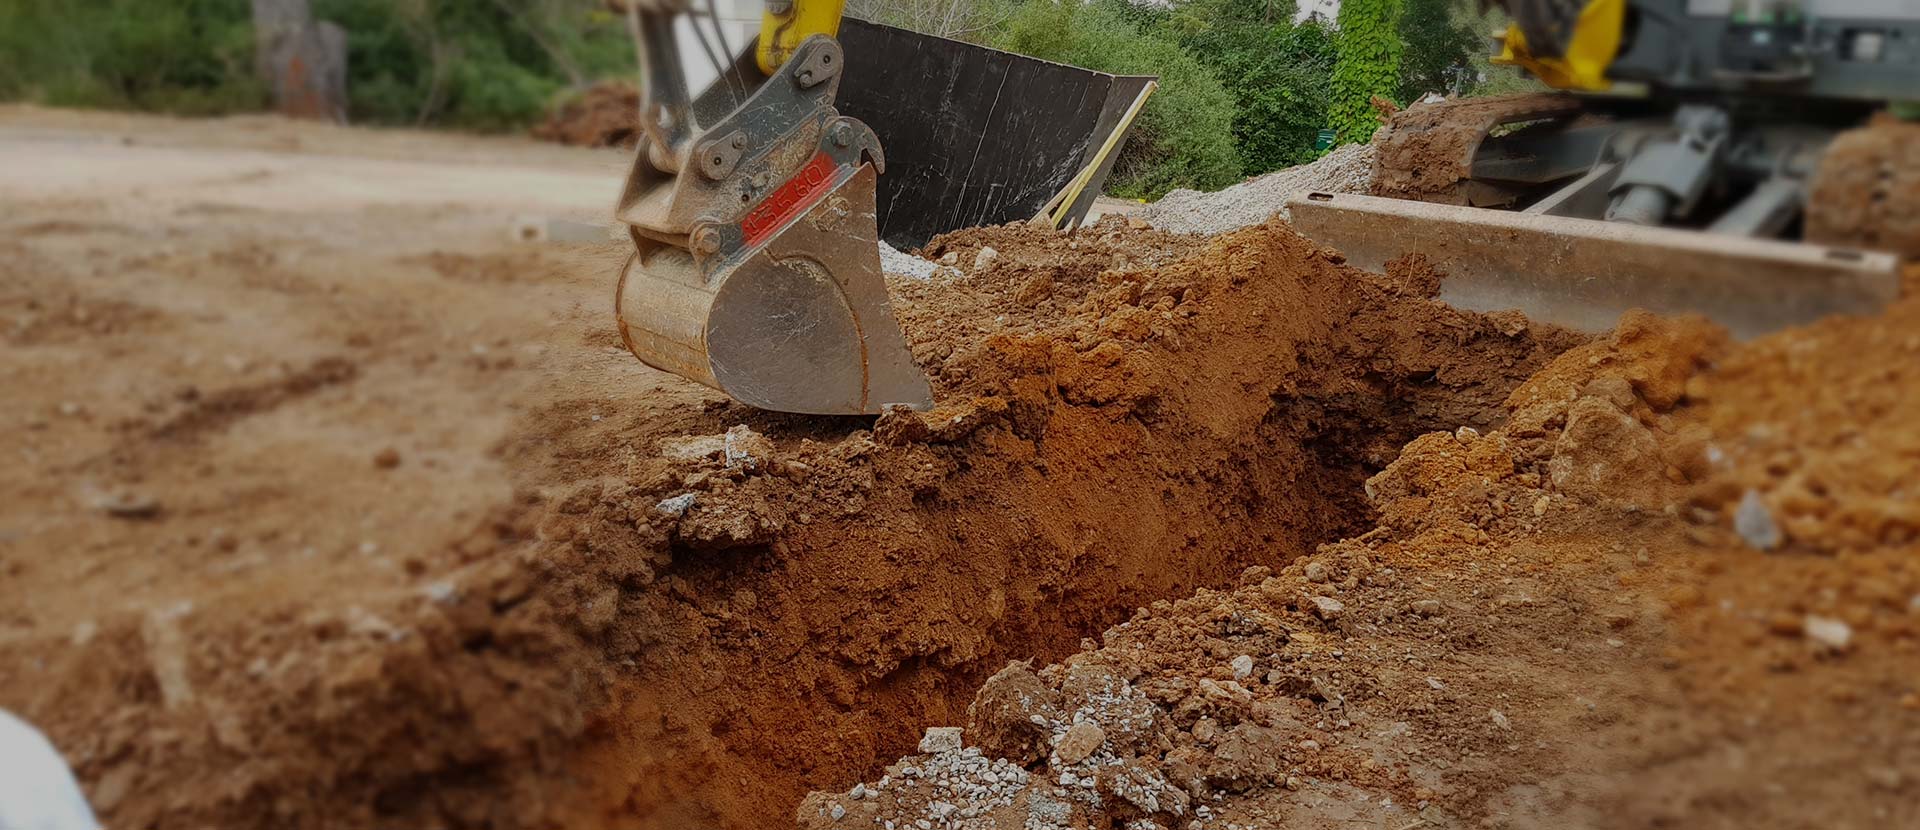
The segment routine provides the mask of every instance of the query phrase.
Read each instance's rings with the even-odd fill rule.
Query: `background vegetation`
[[[1334,128],[1342,141],[1365,141],[1378,123],[1373,94],[1403,105],[1428,92],[1463,94],[1520,87],[1514,76],[1484,63],[1484,36],[1498,21],[1474,13],[1470,0],[1345,0],[1340,21],[1296,21],[1293,0],[849,0],[850,14],[1113,73],[1158,75],[1161,81],[1108,185],[1115,194],[1151,198],[1177,187],[1208,189],[1315,158],[1318,132]],[[350,118],[360,122],[489,130],[520,130],[538,119],[557,96],[605,77],[631,77],[634,57],[623,23],[598,0],[312,0],[315,15],[348,30]],[[31,100],[54,105],[123,108],[205,115],[263,109],[268,92],[254,73],[250,0],[0,0],[0,100]]]

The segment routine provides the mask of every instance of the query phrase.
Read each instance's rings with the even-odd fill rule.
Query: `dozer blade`
[[[795,219],[769,214],[745,224],[749,245],[763,245],[740,262],[721,266],[709,279],[702,276],[689,252],[672,246],[644,247],[625,267],[616,296],[619,327],[630,350],[648,364],[715,387],[741,402],[765,409],[810,414],[871,414],[892,403],[927,409],[932,404],[930,386],[914,362],[890,305],[878,254],[875,218],[876,173],[872,165],[835,168],[824,154],[770,200],[773,207],[804,211]]]
[[[1736,337],[1748,338],[1834,314],[1874,313],[1898,296],[1900,281],[1896,256],[1825,246],[1358,195],[1311,193],[1288,201],[1292,226],[1315,242],[1342,252],[1352,265],[1382,273],[1388,261],[1408,253],[1423,255],[1445,275],[1439,299],[1461,308],[1480,311],[1519,309],[1534,319],[1594,333],[1610,329],[1622,312],[1635,307],[1663,314],[1699,313],[1727,327]]]

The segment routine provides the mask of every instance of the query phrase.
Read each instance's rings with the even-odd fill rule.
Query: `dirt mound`
[[[1430,430],[1493,426],[1511,388],[1577,339],[1454,310],[1429,299],[1418,267],[1388,279],[1363,274],[1276,224],[1205,244],[1111,221],[1066,235],[1014,225],[936,239],[929,253],[959,252],[971,273],[900,282],[903,325],[937,380],[939,409],[870,419],[823,419],[760,413],[674,382],[657,385],[652,406],[614,395],[558,398],[530,412],[496,454],[520,475],[519,494],[475,521],[471,532],[404,555],[401,584],[340,605],[260,604],[262,617],[183,605],[99,618],[67,638],[12,642],[7,662],[42,675],[24,708],[70,750],[95,802],[114,825],[529,824],[762,827],[786,821],[807,789],[868,775],[911,746],[918,724],[958,721],[979,682],[1013,659],[1057,660],[1143,605],[1230,582],[1249,566],[1277,566],[1371,524],[1361,485],[1409,438]],[[367,382],[319,364],[252,402]],[[233,414],[224,403],[190,423]],[[435,262],[408,259],[430,279]],[[194,542],[223,551],[226,536]]]
[[[1908,790],[1920,779],[1920,682],[1910,670],[1920,643],[1920,559],[1910,515],[1917,399],[1902,373],[1911,363],[1920,304],[1910,300],[1871,320],[1836,320],[1735,347],[1711,324],[1628,315],[1611,337],[1571,350],[1511,393],[1503,426],[1423,435],[1365,485],[1381,524],[1282,566],[1249,568],[1235,588],[1157,604],[1104,633],[1103,643],[1038,671],[1016,662],[985,683],[967,711],[964,734],[933,742],[850,791],[812,794],[797,813],[802,826],[965,826],[978,828],[1415,825],[1516,827],[1897,825],[1920,819]]]
[[[590,747],[570,768],[590,784],[598,814],[574,820],[761,827],[784,819],[808,784],[864,773],[909,746],[914,735],[888,726],[949,720],[962,709],[974,684],[1011,658],[1055,658],[1146,602],[1225,582],[1250,564],[1282,562],[1365,522],[1358,485],[1406,437],[1433,426],[1483,423],[1515,381],[1574,340],[1549,331],[1506,336],[1492,324],[1350,269],[1279,226],[1257,229],[1165,266],[1182,241],[1111,222],[1069,235],[1020,227],[985,229],[935,240],[927,253],[971,262],[988,246],[1001,257],[963,278],[902,283],[902,323],[935,377],[941,407],[924,415],[903,412],[829,429],[816,419],[779,418],[722,404],[702,419],[710,435],[676,438],[649,422],[621,426],[601,481],[563,497],[542,526],[547,561],[626,562],[618,608],[594,635],[613,663],[635,663],[612,680],[616,706],[593,721]]]
[[[621,81],[602,81],[569,95],[549,112],[546,119],[532,129],[532,137],[567,145],[591,147],[634,147],[639,141],[639,92],[632,84]]]

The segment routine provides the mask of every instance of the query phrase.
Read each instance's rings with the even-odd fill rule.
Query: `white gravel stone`
[[[1832,618],[1808,614],[1803,623],[1803,630],[1808,638],[1821,645],[1836,651],[1844,651],[1849,646],[1852,634],[1850,626],[1846,622]]]
[[[936,263],[898,250],[881,240],[878,244],[883,272],[922,280],[930,279],[940,266]]]
[[[697,497],[697,493],[686,493],[662,500],[656,504],[656,510],[663,513],[674,516],[679,516],[685,513],[693,504]]]
[[[1768,507],[1756,490],[1749,489],[1744,494],[1735,512],[1734,519],[1735,530],[1748,545],[1759,551],[1772,551],[1781,545],[1783,536]]]
[[[1176,189],[1138,214],[1140,218],[1159,229],[1179,233],[1220,234],[1265,221],[1278,212],[1285,219],[1285,202],[1291,197],[1306,192],[1367,193],[1372,184],[1374,149],[1369,143],[1344,146],[1310,163],[1278,171],[1211,193]]]
[[[958,753],[962,748],[962,727],[927,727],[919,746],[919,751],[927,754]]]

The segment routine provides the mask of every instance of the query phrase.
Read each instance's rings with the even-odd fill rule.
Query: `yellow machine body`
[[[757,62],[762,72],[771,75],[790,58],[799,45],[812,35],[823,34],[830,37],[837,36],[845,5],[844,0],[792,0],[785,12],[776,14],[771,7],[763,16],[756,56]]]
[[[1596,91],[1608,89],[1611,85],[1605,73],[1621,48],[1627,0],[1591,0],[1582,9],[1564,54],[1556,57],[1537,56],[1529,48],[1518,24],[1511,24],[1504,36],[1501,54],[1493,59],[1495,64],[1520,66],[1548,85],[1558,89]]]

